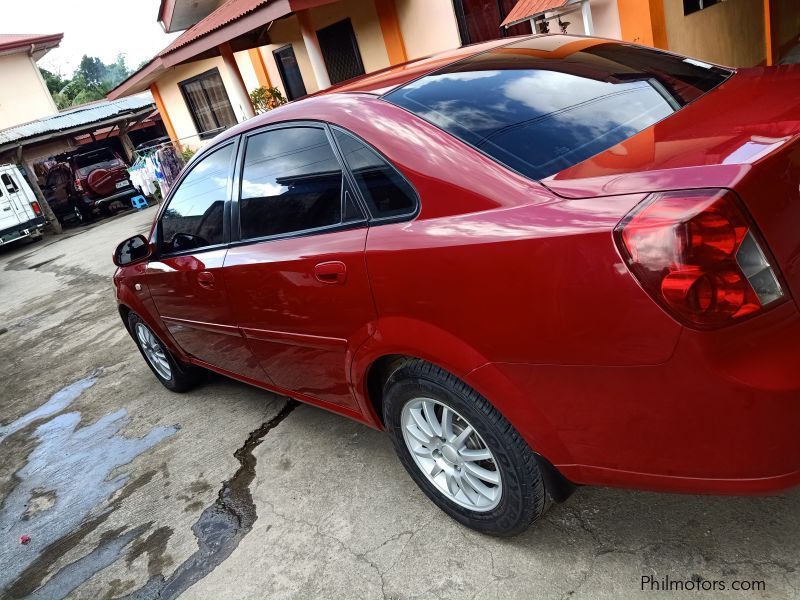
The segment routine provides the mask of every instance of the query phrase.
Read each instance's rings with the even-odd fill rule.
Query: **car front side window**
[[[200,159],[193,167],[191,171],[179,184],[161,218],[161,250],[166,253],[175,253],[225,243],[223,226],[225,202],[228,198],[228,187],[231,176],[231,163],[235,146],[229,144]]]

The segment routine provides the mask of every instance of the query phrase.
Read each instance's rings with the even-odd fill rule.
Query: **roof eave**
[[[24,52],[30,52],[32,45],[35,52],[40,54],[36,58],[37,60],[43,56],[50,50],[59,46],[63,39],[64,33],[57,34],[38,36],[25,41],[13,44],[0,45],[0,55],[14,54]]]
[[[158,11],[157,21],[159,22],[166,33],[170,33],[172,18],[174,11],[175,4],[174,0],[161,0]],[[169,5],[171,9],[168,16],[166,14],[168,6]]]
[[[106,97],[110,100],[114,100],[145,91],[150,87],[167,68],[160,57],[156,56],[142,68],[134,73],[107,93]]]
[[[160,55],[165,66],[169,67],[190,61],[195,57],[209,51],[214,50],[223,44],[258,27],[292,13],[293,9],[290,0],[275,0],[259,7],[248,13],[176,48]],[[195,27],[203,22],[201,20]],[[191,29],[186,33],[191,33]]]

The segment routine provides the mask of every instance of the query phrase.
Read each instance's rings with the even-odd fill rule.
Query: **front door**
[[[232,142],[212,152],[195,163],[190,172],[181,180],[163,212],[156,231],[159,255],[147,265],[145,280],[162,321],[173,338],[183,351],[195,358],[227,371],[261,381],[267,380],[232,318],[227,289],[222,273],[229,235],[225,215],[229,202],[236,144]]]
[[[349,357],[368,338],[375,313],[365,263],[366,221],[345,178],[338,158],[322,125],[309,125],[283,126],[252,134],[246,140],[238,214],[241,242],[227,252],[224,271],[236,320],[270,379],[279,387],[312,398],[359,410],[348,383]]]
[[[293,48],[290,44],[273,52],[274,56],[287,96],[288,100],[294,100],[306,96],[307,93]]]

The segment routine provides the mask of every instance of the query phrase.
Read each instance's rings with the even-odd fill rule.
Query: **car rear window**
[[[102,168],[105,169],[117,167],[123,165],[122,161],[118,158],[109,150],[101,150],[81,155],[76,155],[74,158],[77,169],[80,176],[86,176],[93,170]]]
[[[416,114],[516,171],[533,179],[543,179],[564,170],[621,142],[674,113],[725,81],[732,71],[679,56],[637,46],[587,38],[535,37],[494,49],[458,62],[414,81],[385,95],[384,99]]]

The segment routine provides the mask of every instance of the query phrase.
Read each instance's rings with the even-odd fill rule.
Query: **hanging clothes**
[[[156,157],[161,167],[162,174],[167,185],[171,187],[178,177],[183,166],[183,160],[174,147],[170,144],[158,149],[156,153]]]

